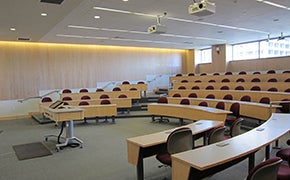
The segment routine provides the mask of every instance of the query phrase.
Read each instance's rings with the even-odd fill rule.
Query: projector
[[[199,3],[195,3],[189,6],[188,9],[188,13],[191,14],[198,16],[205,16],[210,15],[215,13],[215,9],[216,9],[215,3],[211,3],[205,0],[204,0]]]
[[[149,27],[148,26],[147,32],[153,34],[159,34],[166,33],[166,26],[165,25],[157,24],[158,25],[153,25]]]

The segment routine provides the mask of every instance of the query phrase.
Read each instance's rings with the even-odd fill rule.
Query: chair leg
[[[155,116],[153,114],[152,116],[152,122],[156,121],[155,120]]]

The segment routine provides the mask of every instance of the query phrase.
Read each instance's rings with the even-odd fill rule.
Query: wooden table
[[[65,138],[65,142],[61,144],[57,144],[56,147],[58,152],[59,151],[61,147],[67,146],[73,143],[73,139],[74,140],[80,143],[80,145],[81,149],[83,145],[83,141],[74,136],[74,126],[73,121],[75,120],[79,120],[84,118],[84,110],[76,107],[66,107],[59,109],[53,109],[49,107],[43,107],[44,113],[45,116],[56,122],[65,122],[66,134]],[[50,138],[51,136],[55,137],[55,135],[49,135],[45,137],[46,142],[49,136]]]
[[[95,118],[102,117],[112,117],[112,122],[115,123],[115,117],[117,114],[117,108],[116,104],[108,104],[104,105],[90,105],[80,106],[78,107],[84,110],[84,117],[97,117]]]
[[[281,106],[277,105],[274,105],[270,106],[270,104],[267,104],[252,102],[238,101],[232,100],[214,99],[204,98],[186,98],[189,99],[191,105],[198,105],[200,102],[205,101],[208,103],[209,107],[216,107],[217,102],[224,102],[225,104],[225,110],[229,110],[232,104],[238,102],[240,105],[240,115],[248,117],[255,118],[261,120],[267,120],[271,117],[272,113],[275,113],[277,108]],[[168,97],[168,103],[173,104],[180,104],[180,101],[185,98]]]
[[[234,164],[245,158],[249,158],[249,171],[255,166],[254,162],[255,156],[255,152],[259,150],[264,147],[266,147],[266,159],[269,158],[270,148],[270,144],[274,142],[280,138],[284,135],[289,132],[290,126],[290,114],[282,114],[274,113],[269,120],[260,126],[249,131],[243,134],[239,135],[227,140],[206,146],[192,150],[172,155],[172,180],[176,180],[199,179],[211,174],[217,172]]]
[[[128,162],[136,166],[137,168],[137,179],[139,180],[144,179],[144,174],[143,159],[157,154],[162,149],[165,147],[167,138],[170,133],[171,132],[177,128],[173,128],[175,129],[171,129],[164,131],[160,132],[141,136],[131,138],[127,138],[127,144]],[[202,120],[201,120],[194,123],[185,126],[183,127],[188,127],[192,130],[193,136],[207,131],[215,127],[223,126],[225,124],[224,123],[220,121]]]
[[[110,104],[116,104],[117,108],[131,108],[132,106],[132,99],[128,98],[108,98],[110,99],[106,99],[108,100],[112,103]],[[78,106],[81,101],[86,101],[91,105],[100,105],[100,104],[103,99],[91,99],[89,100],[79,100],[65,101],[71,106]]]
[[[215,108],[207,107],[192,105],[169,104],[156,103],[151,103],[153,104],[148,104],[148,114],[156,115],[161,116],[173,117],[192,120],[203,120],[201,119],[220,121],[224,123],[227,115],[233,113],[230,111],[217,109]]]

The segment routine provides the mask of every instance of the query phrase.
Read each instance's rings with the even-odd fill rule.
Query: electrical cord
[[[64,126],[65,128],[66,123],[64,120],[61,125],[61,130],[57,138],[58,145],[59,144],[61,144],[60,139],[63,132]],[[80,146],[80,144],[78,143],[69,143],[67,146],[74,148]]]

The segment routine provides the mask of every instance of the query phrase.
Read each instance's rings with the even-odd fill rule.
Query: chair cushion
[[[171,160],[171,155],[167,152],[163,152],[165,153],[161,153],[156,155],[156,159],[158,159],[161,163],[171,166],[172,161]]]
[[[287,149],[283,149],[277,152],[276,155],[277,156],[281,158],[282,158],[282,159],[287,161],[290,157],[290,148],[285,148]]]
[[[277,180],[289,180],[290,178],[290,167],[284,164],[281,164],[279,168],[277,176]]]

